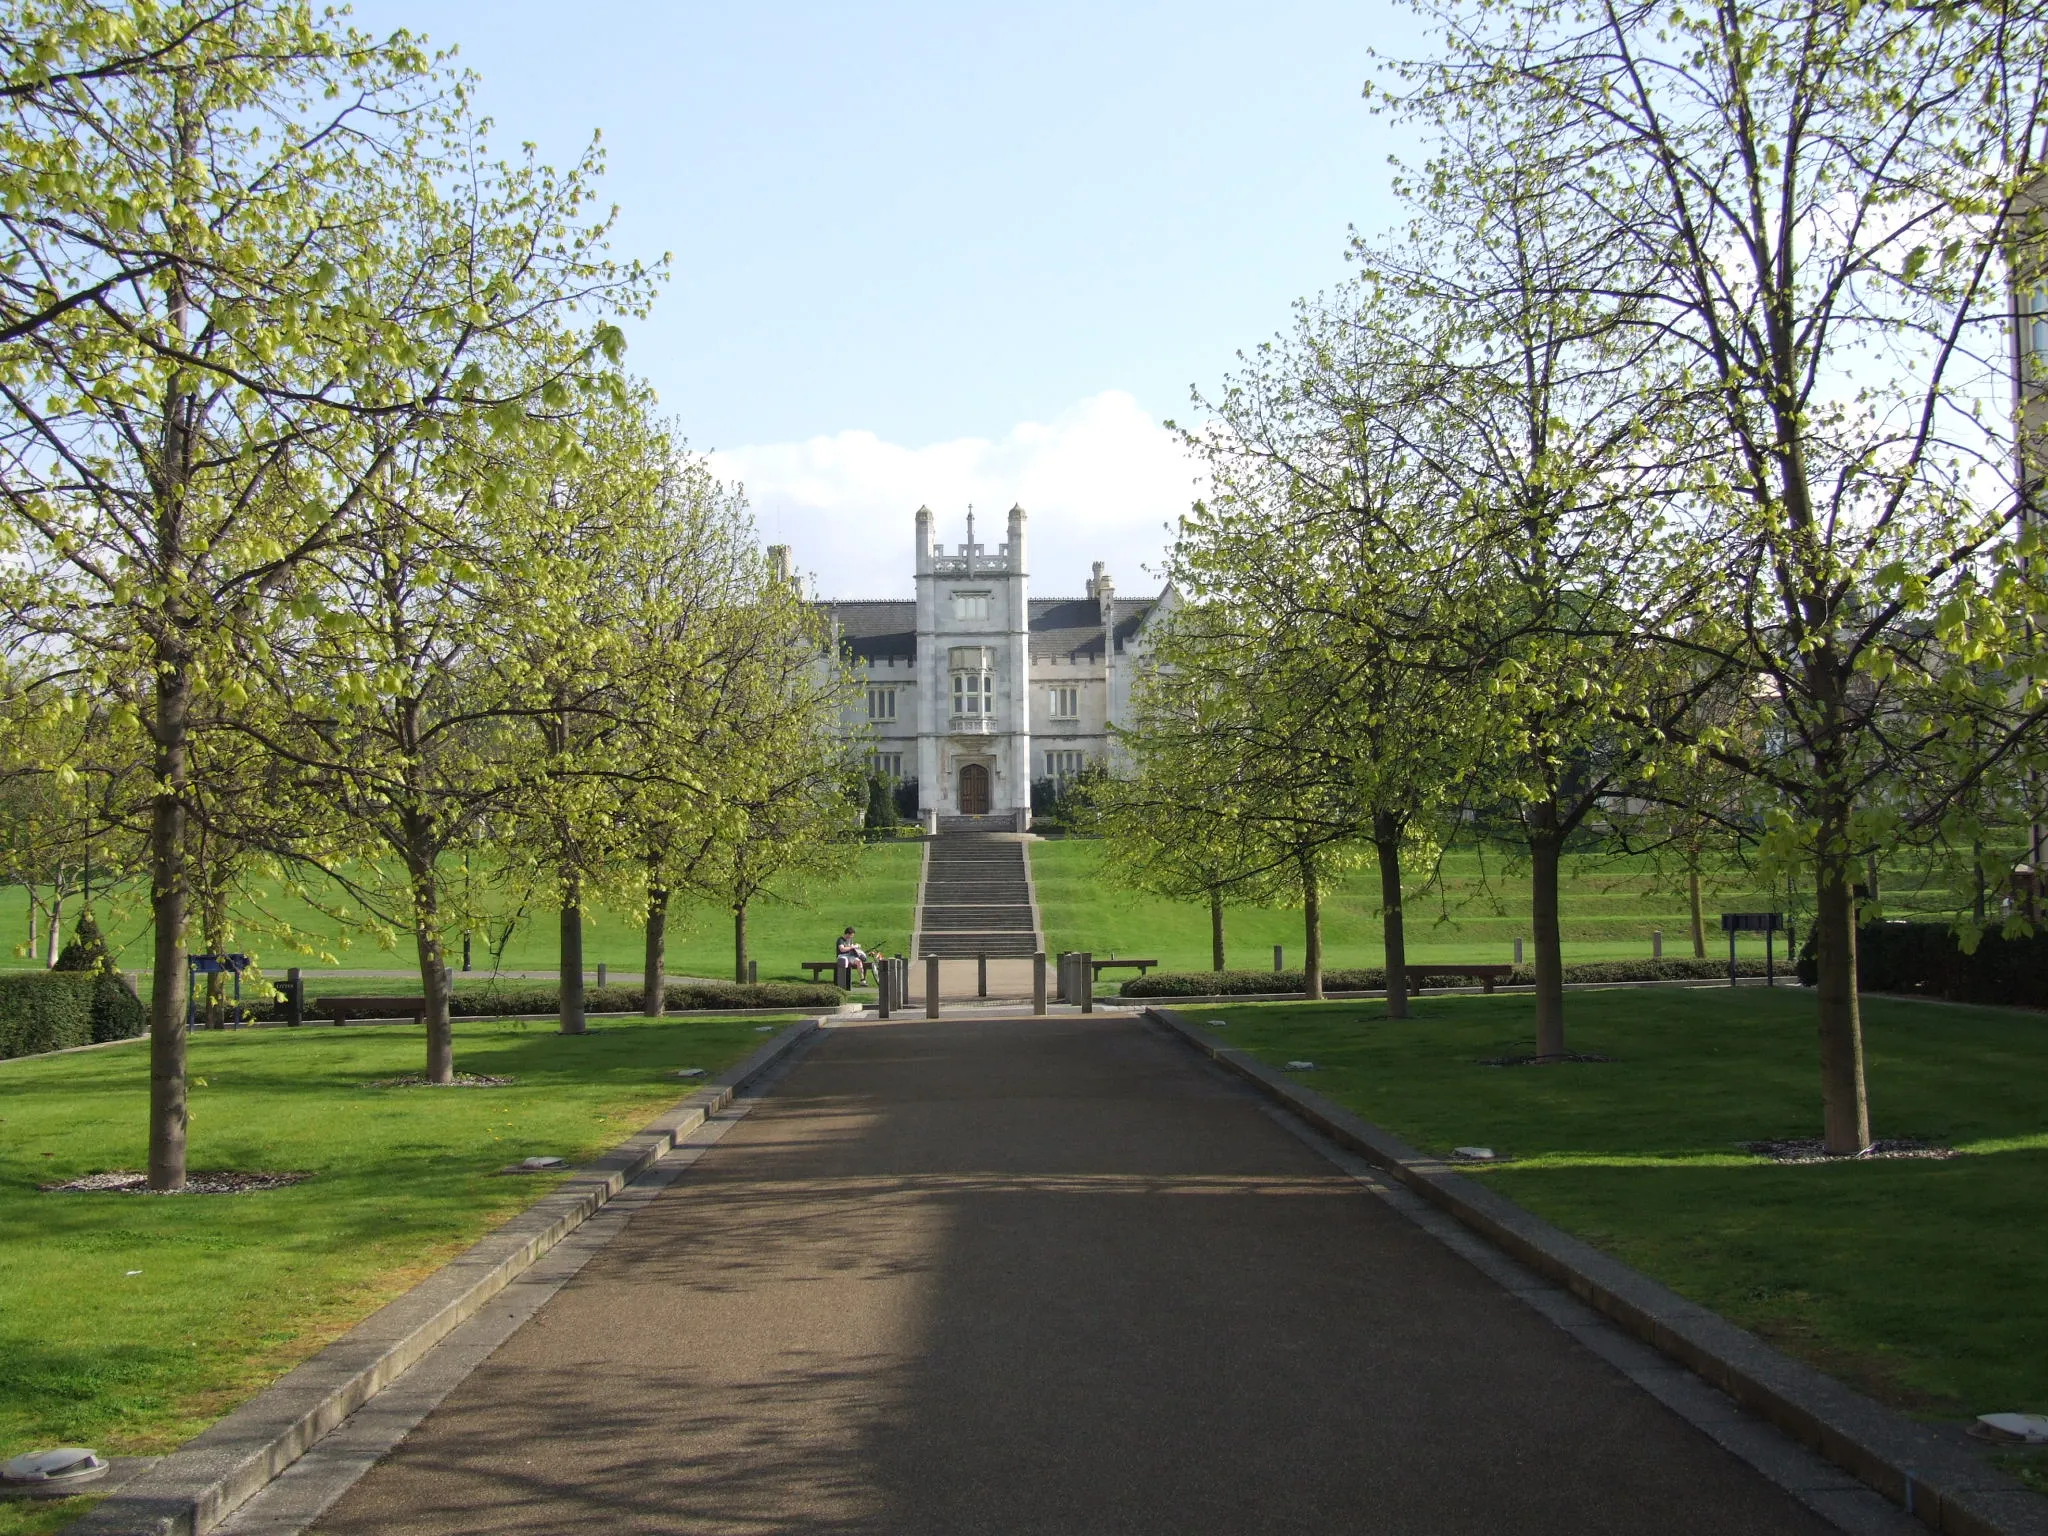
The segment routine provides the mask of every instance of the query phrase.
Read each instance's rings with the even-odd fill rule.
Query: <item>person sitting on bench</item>
[[[869,958],[856,942],[854,926],[848,926],[838,940],[837,957],[850,976],[865,982],[870,962]]]

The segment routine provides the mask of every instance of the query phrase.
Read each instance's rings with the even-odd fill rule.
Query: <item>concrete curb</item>
[[[143,1476],[64,1529],[67,1536],[202,1536],[395,1379],[751,1082],[819,1028],[816,1017],[793,1024],[762,1044],[747,1058],[569,1177],[557,1188],[170,1455]]]
[[[1185,1043],[1235,1073],[1333,1140],[1358,1154],[1537,1272],[1559,1283],[1586,1304],[1720,1389],[1749,1411],[1843,1469],[1944,1536],[2048,1536],[2048,1501],[1958,1444],[1772,1348],[1749,1332],[1533,1215],[1438,1159],[1428,1156],[1164,1008],[1152,1007],[1145,1014]]]

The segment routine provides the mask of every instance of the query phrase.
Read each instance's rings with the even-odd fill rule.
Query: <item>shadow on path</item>
[[[1130,1019],[905,1025],[830,1032],[790,1077],[440,1406],[320,1522],[330,1536],[399,1532],[1234,1533],[1821,1533],[1819,1520],[1293,1139],[1239,1090]]]

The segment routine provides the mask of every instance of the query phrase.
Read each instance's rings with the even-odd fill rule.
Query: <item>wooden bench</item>
[[[1155,958],[1136,959],[1097,958],[1091,960],[1091,967],[1094,974],[1098,978],[1105,969],[1124,967],[1136,968],[1141,976],[1161,963]]]
[[[835,977],[839,962],[835,961],[824,961],[822,962],[800,962],[800,967],[807,970],[813,983],[818,983],[821,973],[834,973]]]
[[[1418,985],[1429,977],[1452,976],[1480,979],[1483,992],[1490,994],[1494,991],[1496,984],[1512,974],[1514,966],[1502,963],[1476,964],[1458,963],[1410,962],[1405,966],[1412,985]]]
[[[415,1024],[423,1024],[426,1008],[425,997],[374,995],[347,996],[337,995],[307,1000],[306,1011],[310,1014],[328,1014],[337,1027],[346,1024],[349,1016],[364,1018],[396,1018],[410,1014]]]

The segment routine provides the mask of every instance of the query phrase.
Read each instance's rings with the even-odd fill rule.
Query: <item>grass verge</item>
[[[1173,902],[1116,887],[1103,875],[1103,843],[1070,838],[1031,844],[1032,865],[1049,952],[1069,950],[1159,958],[1165,971],[1208,969],[1212,962],[1207,905]],[[1573,852],[1563,857],[1560,899],[1567,961],[1649,958],[1653,931],[1662,931],[1665,957],[1691,956],[1687,897],[1683,883],[1645,857]],[[1437,883],[1426,891],[1411,881],[1406,906],[1410,961],[1511,962],[1515,938],[1529,936],[1530,887],[1527,871],[1500,851],[1461,847],[1446,853]],[[1331,968],[1377,966],[1383,961],[1377,868],[1369,863],[1335,878],[1323,901],[1324,963]],[[1303,954],[1302,914],[1297,910],[1228,906],[1225,915],[1230,966],[1262,970],[1271,964],[1273,945],[1283,945],[1288,966],[1299,968]],[[1738,865],[1715,872],[1704,892],[1707,955],[1726,959],[1726,938],[1717,930],[1720,911],[1786,909],[1785,896],[1764,894]],[[1950,910],[1955,897],[1924,871],[1886,869],[1885,899],[1890,916]],[[1743,938],[1739,953],[1762,959],[1761,936]]]
[[[141,1045],[37,1061],[0,1062],[0,1459],[46,1445],[82,1443],[116,1455],[165,1451],[184,1441],[560,1182],[560,1176],[500,1176],[496,1170],[528,1154],[559,1155],[575,1165],[622,1139],[689,1090],[669,1074],[688,1065],[716,1074],[760,1043],[762,1019],[608,1020],[584,1037],[563,1037],[540,1025],[457,1021],[458,1070],[512,1077],[509,1087],[433,1089],[374,1085],[422,1069],[423,1035],[411,1027],[200,1034],[191,1040],[192,1169],[308,1171],[313,1177],[292,1187],[228,1196],[42,1193],[37,1186],[103,1170],[143,1167],[148,1060]],[[0,1533],[49,1528],[29,1506],[0,1505]]]
[[[1477,1143],[1513,1161],[1473,1173],[1530,1210],[1881,1400],[1925,1417],[1966,1419],[1988,1411],[2048,1411],[2048,1311],[2038,1303],[2038,1277],[2048,1266],[2048,1110],[2048,1019],[2021,1011],[1865,998],[1863,1010],[1874,1133],[1924,1139],[1955,1148],[1960,1157],[1782,1165],[1745,1153],[1742,1143],[1819,1134],[1818,1078],[1811,992],[1707,989],[1576,994],[1569,999],[1569,1045],[1611,1061],[1548,1067],[1485,1067],[1484,1061],[1533,1051],[1533,1002],[1525,997],[1426,998],[1409,1021],[1388,1021],[1380,1004],[1197,1005],[1187,1017],[1227,1020],[1226,1037],[1272,1064],[1311,1060],[1302,1082],[1433,1154]]]
[[[908,841],[861,846],[848,873],[841,878],[792,884],[787,899],[761,899],[748,910],[749,946],[764,979],[807,980],[799,962],[833,957],[833,938],[849,923],[859,926],[864,943],[902,953],[909,946],[922,844]],[[306,903],[268,889],[237,905],[237,950],[251,954],[276,978],[292,965],[302,966],[315,986],[323,969],[392,969],[414,973],[392,987],[417,989],[416,952],[405,934],[385,949],[371,933],[350,928]],[[678,906],[671,917],[668,954],[669,975],[729,979],[735,973],[731,914],[718,909]],[[607,965],[614,981],[637,980],[645,956],[640,914],[592,907],[585,916],[585,966]],[[149,966],[151,941],[143,887],[138,884],[95,896],[95,906],[120,965],[130,970]],[[499,965],[505,971],[549,970],[559,963],[559,920],[553,909],[528,908],[518,918]],[[27,897],[19,887],[0,885],[0,932],[17,936],[0,949],[0,965],[20,969],[36,962],[13,951],[28,932]],[[335,954],[335,965],[291,951],[272,934],[281,922]],[[493,967],[485,936],[479,932],[472,943],[473,978]],[[461,934],[447,934],[450,965],[460,966]],[[64,927],[67,938],[75,922],[75,905],[67,910]],[[350,991],[380,990],[349,981]]]

